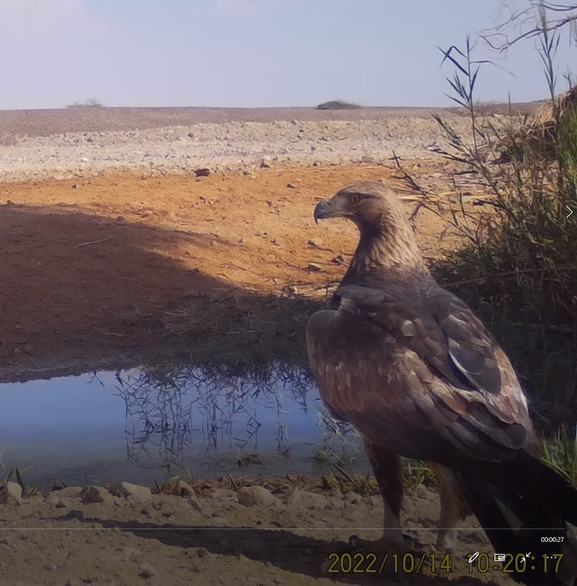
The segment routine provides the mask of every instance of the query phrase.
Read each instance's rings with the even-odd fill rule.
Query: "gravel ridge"
[[[266,122],[231,121],[220,123],[204,123],[137,130],[68,132],[42,136],[11,135],[0,141],[0,181],[6,182],[49,179],[61,180],[102,175],[108,173],[139,172],[147,176],[175,174],[192,174],[201,167],[214,171],[297,164],[329,165],[362,162],[368,163],[381,162],[396,155],[405,159],[423,159],[435,157],[430,151],[443,142],[440,126],[431,118],[391,116],[380,119],[303,121],[295,119]],[[447,114],[447,118],[459,133],[467,133],[468,119],[454,114]]]

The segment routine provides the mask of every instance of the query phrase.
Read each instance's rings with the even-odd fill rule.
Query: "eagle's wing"
[[[492,340],[482,324],[459,299],[439,287],[425,297],[416,295],[401,283],[385,290],[355,285],[341,286],[335,295],[339,309],[318,312],[310,318],[307,330],[307,344],[311,368],[324,400],[334,412],[354,425],[374,443],[405,456],[453,464],[460,458],[493,461],[513,456],[524,443],[531,428],[525,398],[516,376],[504,353]]]

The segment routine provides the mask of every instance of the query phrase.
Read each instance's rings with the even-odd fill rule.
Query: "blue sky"
[[[441,55],[436,46],[463,45],[467,33],[490,26],[500,0],[0,0],[0,78],[2,82],[0,109],[57,108],[93,97],[108,106],[216,106],[220,107],[313,106],[325,100],[341,98],[369,106],[441,106],[449,103],[444,94],[448,89],[444,76],[451,73],[450,67],[441,68]],[[515,75],[490,67],[481,71],[478,99],[493,101],[507,100],[509,91],[514,102],[546,98],[547,90],[538,55],[531,40],[511,52],[500,64]],[[560,47],[559,74],[564,73],[576,49],[564,41]],[[488,56],[485,49],[478,56]]]

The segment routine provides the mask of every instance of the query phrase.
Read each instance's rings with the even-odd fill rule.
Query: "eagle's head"
[[[319,219],[340,218],[345,218],[354,222],[362,232],[375,230],[379,232],[388,224],[404,224],[407,220],[401,203],[396,193],[381,182],[362,182],[346,187],[335,194],[332,198],[323,200],[315,207],[314,218],[317,223]]]
[[[414,234],[400,199],[394,191],[381,182],[363,182],[348,186],[338,192],[331,198],[323,200],[316,205],[314,212],[314,221],[333,218],[345,218],[355,223],[360,232],[360,243],[353,262],[357,267],[366,266],[388,266],[404,264],[408,266],[422,265],[422,259],[416,243]]]

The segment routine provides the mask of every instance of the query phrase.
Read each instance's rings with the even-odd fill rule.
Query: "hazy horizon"
[[[250,108],[313,107],[328,100],[341,99],[369,107],[444,107],[454,105],[444,94],[450,89],[445,77],[454,75],[451,66],[441,67],[442,55],[437,47],[463,46],[467,35],[494,25],[501,0],[470,3],[459,0],[414,0],[410,3],[376,0],[163,0],[123,0],[122,6],[111,0],[0,0],[0,49],[9,57],[0,64],[3,86],[0,110],[58,109],[94,98],[107,107]],[[534,40],[513,48],[506,57],[498,56],[480,44],[475,57],[495,59],[500,67],[484,66],[479,77],[477,99],[493,103],[526,103],[548,98],[548,89]],[[575,49],[563,38],[558,50],[558,94],[567,88],[563,77]],[[522,7],[527,0],[513,0],[515,4]]]
[[[0,112],[21,111],[40,111],[63,110],[68,111],[72,110],[99,109],[163,109],[167,110],[174,109],[222,110],[317,110],[317,105],[297,106],[286,105],[276,106],[207,106],[185,105],[143,106],[119,105],[121,106],[108,106],[104,105],[93,107],[79,106],[69,105],[60,107],[42,108],[0,108]],[[447,103],[441,106],[415,105],[410,106],[382,105],[372,105],[368,106],[360,105],[360,109],[367,109],[380,110],[387,109],[427,110],[431,109],[458,108],[457,104]],[[548,98],[544,98],[525,102],[511,102],[512,105],[519,105],[546,102]],[[506,102],[487,102],[483,101],[479,104],[484,105],[505,106]],[[334,109],[326,111],[347,111]]]

